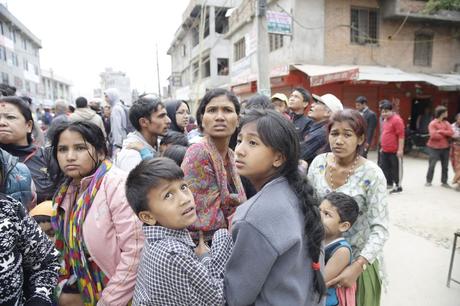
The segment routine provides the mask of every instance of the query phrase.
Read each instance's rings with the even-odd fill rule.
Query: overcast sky
[[[157,85],[155,53],[155,45],[158,44],[161,87],[168,85],[166,80],[170,73],[170,58],[166,53],[181,22],[183,13],[190,0],[132,0],[126,1],[112,0],[0,0],[2,4],[7,4],[9,11],[16,17],[36,36],[41,40],[40,61],[42,69],[52,69],[56,74],[72,81],[74,95],[92,95],[92,90],[99,87],[99,74],[107,67],[126,72],[131,80],[131,88],[149,92],[157,92]]]

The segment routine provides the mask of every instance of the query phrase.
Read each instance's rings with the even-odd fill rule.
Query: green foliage
[[[440,10],[445,10],[460,11],[460,0],[429,0],[426,5],[424,11],[427,13],[434,13]]]

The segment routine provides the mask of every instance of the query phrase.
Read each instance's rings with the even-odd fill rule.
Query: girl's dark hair
[[[170,130],[179,132],[184,133],[184,129],[179,127],[177,124],[176,117],[176,113],[178,109],[182,104],[183,102],[187,107],[190,112],[190,108],[188,104],[188,103],[182,100],[172,100],[174,101],[169,101],[165,103],[165,107],[167,112],[167,114],[171,121],[170,126]]]
[[[358,153],[362,150],[364,145],[366,142],[366,136],[367,124],[363,117],[357,110],[351,109],[345,109],[333,113],[333,114],[329,121],[327,128],[328,134],[329,134],[335,122],[344,122],[348,123],[358,138],[363,136],[363,143],[360,145],[358,145],[356,150]]]
[[[175,145],[179,145],[188,147],[189,145],[188,139],[186,135],[183,133],[178,132],[174,131],[168,131],[165,136],[163,136],[161,140],[160,145],[168,145],[170,144]]]
[[[447,108],[445,106],[441,105],[436,107],[434,112],[435,114],[435,118],[439,118],[440,116],[446,112],[447,112]]]
[[[307,241],[307,250],[313,262],[319,262],[322,248],[322,242],[324,238],[324,230],[319,209],[319,203],[314,194],[313,188],[308,181],[306,176],[301,173],[298,168],[298,162],[300,158],[300,147],[298,137],[294,125],[280,114],[273,110],[252,109],[243,116],[241,122],[241,127],[252,122],[256,122],[257,126],[257,131],[261,140],[265,145],[282,154],[286,161],[278,170],[275,177],[284,176],[295,193],[299,200],[304,217],[304,221],[305,233]],[[319,301],[326,294],[326,288],[323,276],[319,270],[314,270],[313,285],[314,290],[318,295]]]
[[[32,131],[34,127],[34,122],[31,111],[28,104],[22,99],[18,97],[14,96],[5,96],[7,97],[2,97],[0,98],[0,102],[3,102],[11,104],[17,107],[24,118],[26,122],[32,121]],[[32,133],[30,132],[31,133],[27,133],[27,141],[30,145],[33,141],[32,137]]]
[[[206,93],[204,97],[201,100],[196,113],[197,124],[200,130],[202,131],[202,118],[205,112],[206,107],[210,102],[214,98],[222,96],[226,96],[227,97],[229,101],[233,103],[237,114],[239,115],[240,113],[240,105],[238,99],[235,94],[225,89],[219,88],[215,88],[217,89],[212,89]]]
[[[128,176],[126,182],[126,197],[131,207],[137,216],[142,211],[149,210],[148,202],[148,194],[151,189],[159,187],[164,181],[171,181],[183,179],[184,175],[182,169],[172,160],[168,158],[160,158],[162,157],[144,160],[131,171]]]
[[[349,222],[352,226],[357,219],[359,212],[359,206],[354,198],[341,192],[332,192],[327,194],[323,199],[329,201],[332,206],[336,208],[340,218],[340,222]]]
[[[256,94],[249,99],[245,107],[245,112],[250,111],[248,110],[256,108],[259,109],[274,109],[274,107],[269,97],[260,94]]]
[[[74,132],[79,133],[85,142],[86,143],[92,145],[95,149],[97,155],[95,156],[90,155],[94,162],[95,166],[91,173],[95,171],[99,167],[100,163],[98,155],[102,153],[106,158],[108,155],[108,150],[106,144],[105,138],[102,131],[98,126],[91,122],[85,121],[78,121],[74,122],[63,122],[57,126],[51,143],[53,156],[58,164],[57,153],[58,146],[61,134],[67,130]],[[61,174],[62,177],[62,171]]]
[[[166,157],[171,159],[176,162],[177,166],[181,166],[187,150],[187,146],[177,145],[173,145],[169,147],[163,152],[163,157]]]

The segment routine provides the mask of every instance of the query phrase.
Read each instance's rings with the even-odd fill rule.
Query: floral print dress
[[[386,282],[383,259],[383,247],[389,235],[388,229],[389,219],[387,204],[387,199],[386,180],[382,171],[375,163],[368,160],[356,169],[345,184],[332,191],[331,188],[326,180],[325,173],[327,165],[327,154],[333,153],[326,153],[317,156],[313,161],[309,169],[308,178],[320,198],[333,191],[341,192],[351,196],[356,200],[359,206],[359,216],[351,229],[344,234],[344,238],[351,244],[354,258],[362,256],[368,260],[371,265],[377,258],[380,268],[379,274],[384,285]]]

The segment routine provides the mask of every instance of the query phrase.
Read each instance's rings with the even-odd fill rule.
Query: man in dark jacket
[[[290,114],[291,119],[295,126],[297,133],[299,137],[299,141],[303,141],[307,133],[310,126],[314,121],[305,115],[305,111],[310,101],[311,97],[309,92],[303,88],[297,86],[292,92],[289,98],[288,102],[288,106]]]
[[[367,155],[374,136],[374,134],[377,124],[377,118],[376,113],[369,109],[368,104],[367,98],[363,96],[359,96],[355,101],[355,106],[358,111],[362,114],[367,124],[366,137],[366,142],[364,147],[364,151],[362,153],[363,157],[367,158]]]

